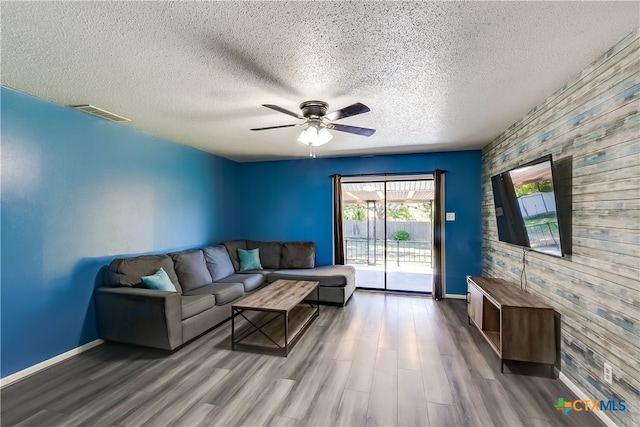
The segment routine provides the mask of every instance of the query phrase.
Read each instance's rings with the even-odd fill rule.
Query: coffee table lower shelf
[[[283,356],[287,357],[291,348],[314,319],[319,316],[319,306],[299,305],[288,311],[272,311],[232,307],[232,350],[246,348],[273,351]]]

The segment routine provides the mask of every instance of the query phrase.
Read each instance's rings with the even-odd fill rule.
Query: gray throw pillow
[[[207,267],[213,281],[217,281],[234,274],[234,267],[226,248],[222,245],[204,248],[204,255]]]
[[[184,293],[212,283],[212,278],[206,264],[202,249],[194,249],[170,254],[173,260],[176,273]]]

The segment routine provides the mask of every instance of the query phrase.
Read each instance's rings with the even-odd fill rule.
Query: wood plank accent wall
[[[541,297],[561,314],[561,371],[593,399],[626,400],[627,410],[606,412],[612,420],[623,425],[638,425],[640,421],[640,104],[640,39],[636,31],[627,36],[541,104],[513,125],[483,150],[483,275],[520,282],[523,252],[521,248],[498,241],[490,176],[551,153],[557,167],[568,171],[556,187],[568,189],[562,199],[571,201],[571,225],[572,254],[562,259],[534,252],[527,254],[528,291]],[[613,386],[604,382],[603,365],[606,361],[613,366]]]

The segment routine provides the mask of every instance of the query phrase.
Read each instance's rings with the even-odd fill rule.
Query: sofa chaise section
[[[315,243],[308,241],[274,242],[264,242],[249,240],[233,240],[224,243],[237,277],[246,274],[262,274],[266,279],[266,283],[271,283],[279,279],[319,281],[319,295],[321,303],[344,306],[348,301],[355,290],[355,268],[351,266],[341,265],[315,266]],[[263,270],[242,271],[237,249],[249,250],[257,249]]]
[[[355,290],[355,267],[344,265],[332,265],[330,266],[322,266],[311,269],[282,269],[269,274],[266,279],[270,283],[280,279],[291,280],[307,280],[320,282],[319,289],[319,295],[320,301],[328,304],[345,305]]]

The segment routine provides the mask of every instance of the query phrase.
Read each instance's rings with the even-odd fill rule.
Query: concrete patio
[[[430,293],[432,289],[433,270],[429,266],[412,263],[403,263],[399,266],[395,264],[387,266],[387,290],[406,291]],[[356,286],[365,288],[384,289],[385,269],[383,264],[372,265],[362,264],[352,264],[356,269]]]

